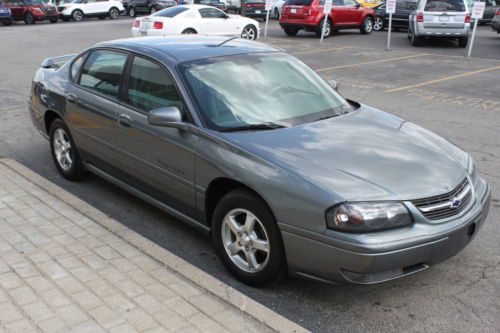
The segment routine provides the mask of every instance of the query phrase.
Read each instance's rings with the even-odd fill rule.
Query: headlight
[[[472,181],[474,183],[478,176],[478,173],[477,168],[472,157],[469,154],[468,162],[468,166],[467,170]]]
[[[328,228],[341,231],[354,232],[366,232],[383,230],[410,225],[413,221],[408,209],[401,203],[395,202],[369,202],[367,203],[343,203],[330,208],[326,213],[326,224]]]

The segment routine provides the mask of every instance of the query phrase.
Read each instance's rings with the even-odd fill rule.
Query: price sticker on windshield
[[[324,8],[323,13],[325,14],[330,13],[333,5],[333,0],[325,0]]]
[[[472,13],[471,17],[475,19],[479,19],[483,18],[485,7],[485,2],[481,2],[477,1],[479,2],[474,2],[473,5]]]
[[[396,0],[387,0],[386,3],[386,13],[389,14],[394,14],[396,11]]]
[[[272,7],[274,0],[266,0],[265,3],[265,9],[266,11],[270,11],[272,8]]]

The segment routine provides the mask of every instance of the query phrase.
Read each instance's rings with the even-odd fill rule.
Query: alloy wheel
[[[111,9],[109,14],[111,19],[117,19],[119,15],[119,14],[118,10],[114,9]]]
[[[71,143],[69,137],[66,132],[61,128],[57,128],[55,132],[53,137],[53,141],[54,153],[57,161],[60,167],[65,171],[67,171],[71,169],[73,162],[73,157]]]
[[[249,26],[244,28],[241,37],[244,39],[255,40],[256,38],[256,34],[255,30],[251,27],[250,28]]]
[[[367,18],[365,21],[365,29],[366,33],[370,33],[372,31],[373,27],[373,22],[371,18]]]
[[[376,31],[379,31],[383,29],[383,19],[381,17],[377,17],[376,16],[375,21],[373,25],[373,29]]]
[[[135,9],[134,8],[130,8],[129,12],[129,16],[131,17],[135,17]]]
[[[83,15],[81,11],[77,11],[75,12],[74,12],[72,16],[73,16],[74,21],[81,21],[83,19]]]
[[[269,236],[263,224],[256,216],[246,209],[237,208],[232,210],[224,217],[221,231],[222,241],[227,254],[232,262],[240,269],[249,273],[255,273],[264,269],[269,261],[270,255]]]

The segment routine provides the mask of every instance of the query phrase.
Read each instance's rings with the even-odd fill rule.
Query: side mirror
[[[180,110],[176,107],[164,107],[152,110],[148,114],[148,123],[151,125],[156,126],[175,127],[179,127],[182,123],[182,116]]]
[[[360,5],[357,1],[354,6],[356,8],[360,8],[361,7],[361,3]]]
[[[339,87],[337,82],[334,80],[328,80],[327,82],[334,90],[338,92]]]

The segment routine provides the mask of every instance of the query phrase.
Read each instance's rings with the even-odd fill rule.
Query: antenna
[[[236,39],[241,38],[237,36],[233,37],[232,37],[226,40],[219,44],[212,46],[215,47],[220,47],[227,43],[228,42],[233,40]]]

